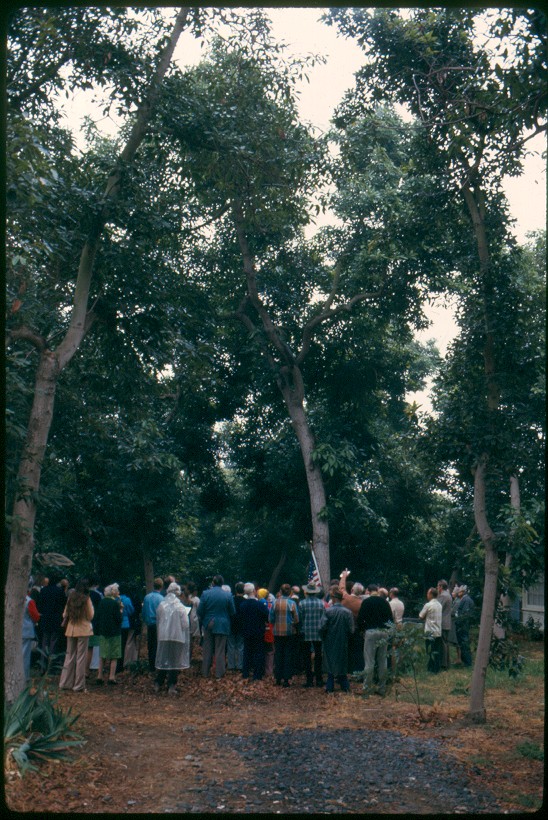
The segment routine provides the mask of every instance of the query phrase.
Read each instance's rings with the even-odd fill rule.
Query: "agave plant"
[[[28,684],[13,703],[4,707],[4,741],[5,755],[14,760],[22,774],[29,770],[37,770],[32,761],[48,760],[66,758],[71,748],[82,746],[86,741],[72,728],[80,716],[72,714],[71,707],[65,712],[56,705],[56,701],[42,682],[34,690]]]

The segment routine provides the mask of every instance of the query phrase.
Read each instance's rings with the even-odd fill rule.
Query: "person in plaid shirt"
[[[299,612],[301,640],[301,649],[304,669],[306,677],[305,687],[309,688],[313,686],[312,659],[312,651],[314,655],[314,673],[317,688],[323,686],[322,671],[322,644],[319,630],[321,618],[325,608],[319,597],[321,589],[310,583],[302,588],[306,598],[299,602]]]
[[[276,685],[282,685],[287,688],[294,671],[295,645],[297,638],[297,630],[299,622],[299,613],[295,601],[290,598],[291,588],[290,584],[283,584],[280,589],[281,595],[274,603],[269,614],[269,621],[273,624],[274,640],[274,672]]]

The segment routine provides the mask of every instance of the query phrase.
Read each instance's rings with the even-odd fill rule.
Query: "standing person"
[[[357,628],[357,619],[361,604],[364,599],[364,588],[362,584],[357,582],[351,585],[349,592],[347,591],[349,570],[345,569],[341,574],[339,584],[339,589],[343,595],[342,604],[351,611],[354,621],[354,631],[350,638],[350,646],[349,671],[352,675],[353,679],[362,679],[364,662],[363,651],[363,636]]]
[[[302,664],[306,677],[305,687],[309,688],[313,686],[315,677],[317,687],[323,686],[322,671],[322,641],[320,633],[320,625],[325,608],[319,597],[321,589],[310,583],[302,588],[306,598],[298,603],[300,628]],[[312,653],[314,657],[314,677],[312,670]]]
[[[227,640],[227,666],[228,670],[242,670],[244,642],[239,615],[240,606],[244,599],[244,582],[237,582],[235,586],[234,602],[235,614],[231,621],[231,628]]]
[[[359,610],[357,622],[358,628],[364,630],[364,673],[363,696],[368,697],[371,693],[376,664],[378,676],[378,694],[382,696],[386,695],[388,630],[393,623],[392,616],[392,611],[387,601],[378,595],[378,587],[375,583],[367,586],[368,595],[363,601]]]
[[[448,588],[448,582],[442,579],[438,581],[437,585],[438,595],[438,600],[442,607],[442,629],[441,633],[442,641],[442,646],[441,669],[448,670],[450,666],[449,651],[449,638],[451,627],[452,598]]]
[[[404,603],[399,597],[399,589],[393,586],[389,591],[389,604],[392,612],[392,616],[396,629],[401,630],[403,626],[403,617],[405,609]],[[397,647],[397,638],[395,641],[391,640],[388,645],[388,665],[392,676],[396,675],[397,663],[399,655]]]
[[[121,656],[117,664],[117,673],[119,673],[123,670],[126,645],[131,627],[131,619],[134,614],[135,609],[132,601],[127,592],[125,583],[120,591],[120,598],[122,605],[121,645]]]
[[[40,621],[41,640],[40,649],[41,654],[40,663],[42,675],[46,672],[51,657],[53,666],[60,666],[58,655],[62,653],[63,639],[63,631],[62,626],[63,614],[67,601],[64,588],[61,584],[61,577],[56,573],[51,573],[48,583],[42,587],[38,595],[37,606],[41,616]]]
[[[268,619],[268,610],[264,603],[258,600],[254,584],[249,582],[244,585],[244,597],[239,608],[240,628],[244,643],[243,648],[242,677],[248,680],[251,669],[253,672],[253,680],[261,680],[264,674],[265,666],[265,644],[264,639],[266,623]]]
[[[158,641],[155,661],[157,672],[154,689],[158,694],[167,676],[168,694],[173,695],[178,693],[176,687],[179,671],[190,667],[190,624],[189,617],[190,607],[186,607],[180,599],[181,593],[181,587],[174,581],[168,586],[166,594],[156,611]]]
[[[209,675],[214,657],[215,661],[215,675],[218,680],[224,676],[226,667],[225,659],[227,639],[230,632],[231,620],[235,613],[234,601],[231,593],[223,590],[224,580],[221,575],[215,575],[210,588],[203,592],[197,611],[199,621],[203,634],[203,645],[202,674],[205,678]]]
[[[122,657],[121,646],[122,603],[119,596],[119,588],[116,583],[108,586],[104,589],[104,596],[100,603],[97,615],[97,631],[100,637],[100,654],[96,685],[104,685],[103,673],[106,667],[108,675],[108,682],[111,686],[116,684],[116,672],[118,660]]]
[[[462,664],[460,652],[460,646],[459,648],[456,632],[456,613],[459,603],[458,594],[459,586],[455,585],[451,592],[452,601],[451,614],[451,625],[449,635],[449,646],[455,647],[457,658],[455,664],[457,666],[461,666]]]
[[[71,689],[76,692],[86,690],[85,684],[88,646],[89,638],[93,633],[92,622],[94,611],[90,596],[89,583],[88,579],[79,579],[76,584],[67,601],[63,616],[67,621],[65,632],[67,643],[67,649],[59,684],[59,689]]]
[[[336,680],[339,684],[342,692],[348,692],[350,687],[348,679],[348,657],[349,639],[354,630],[354,620],[350,611],[342,605],[343,595],[341,590],[337,587],[333,587],[330,591],[331,606],[323,610],[319,630],[323,644],[323,652],[327,673],[327,678],[325,691],[332,694]]]
[[[273,626],[270,622],[269,615],[273,605],[274,598],[271,596],[266,588],[260,588],[257,593],[258,598],[267,611],[267,620],[264,631],[265,669],[264,676],[272,676],[274,672],[274,639]]]
[[[38,623],[41,617],[35,601],[28,593],[25,598],[23,624],[22,641],[23,664],[25,679],[27,682],[30,678],[31,658],[33,646],[36,640],[36,634],[35,627]]]
[[[280,589],[280,597],[276,599],[269,614],[269,621],[273,624],[274,642],[274,673],[276,685],[289,686],[289,682],[294,672],[295,639],[299,621],[299,616],[296,603],[291,597],[291,585],[283,584]]]
[[[443,649],[442,638],[442,604],[437,600],[438,594],[437,588],[432,587],[427,590],[427,602],[420,611],[419,616],[425,622],[424,628],[426,651],[428,660],[427,665],[428,671],[437,674],[441,668],[441,661]]]
[[[401,628],[403,624],[403,619],[405,608],[403,601],[399,597],[399,589],[396,587],[392,587],[389,591],[389,605],[391,609],[394,623],[397,628]]]
[[[187,582],[184,587],[182,600],[185,605],[191,608],[189,616],[190,624],[190,640],[189,660],[192,661],[194,644],[200,645],[201,631],[197,613],[197,609],[201,599],[197,595],[197,588],[195,582]]]
[[[90,599],[94,609],[94,615],[92,619],[92,629],[93,633],[89,638],[86,665],[86,678],[89,677],[91,669],[97,669],[99,661],[99,648],[100,640],[97,631],[97,621],[96,623],[98,608],[103,595],[99,588],[99,579],[95,576],[91,576],[89,589]]]
[[[153,590],[145,595],[143,602],[142,613],[142,618],[147,628],[147,649],[149,669],[152,673],[155,669],[155,663],[157,647],[157,622],[156,615],[158,607],[164,599],[162,592],[164,588],[164,583],[162,578],[158,577],[153,580]]]
[[[470,629],[473,613],[475,606],[472,598],[468,593],[468,587],[465,585],[461,585],[458,591],[458,602],[455,613],[455,617],[456,635],[461,656],[463,666],[468,667],[472,666],[472,659],[470,647]]]

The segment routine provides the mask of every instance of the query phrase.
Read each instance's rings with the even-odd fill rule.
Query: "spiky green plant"
[[[32,761],[49,760],[66,758],[72,748],[82,746],[85,742],[82,736],[72,728],[80,715],[73,715],[71,707],[66,712],[57,706],[57,700],[47,688],[41,681],[35,689],[29,683],[13,703],[4,705],[4,748],[6,757],[11,756],[22,773],[37,768]]]

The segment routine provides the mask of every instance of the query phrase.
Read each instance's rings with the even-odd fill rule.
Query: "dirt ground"
[[[422,708],[422,720],[415,704],[404,698],[401,687],[392,690],[386,698],[361,699],[359,684],[354,684],[351,694],[326,695],[323,690],[302,688],[300,678],[288,689],[275,687],[272,680],[256,682],[243,681],[239,673],[229,672],[221,681],[200,678],[198,655],[189,670],[180,675],[179,695],[154,694],[152,678],[147,672],[136,675],[124,671],[117,687],[89,685],[87,693],[59,692],[59,705],[81,715],[76,726],[88,742],[70,761],[48,762],[21,778],[11,761],[6,762],[5,798],[8,809],[15,812],[122,813],[161,813],[175,811],[183,790],[203,792],[209,784],[245,775],[245,763],[233,749],[220,750],[215,741],[218,734],[276,733],[286,729],[360,729],[391,730],[421,738],[438,738],[443,744],[444,751],[464,763],[473,782],[494,792],[503,812],[533,812],[542,806],[544,763],[518,751],[527,742],[542,749],[544,733],[544,689],[541,677],[530,677],[514,686],[487,690],[487,724],[471,725],[466,718],[468,699],[465,689],[454,694],[456,670],[440,676],[439,700]],[[232,805],[222,806],[226,814],[243,811],[236,795]],[[531,650],[542,657],[542,647]],[[417,813],[424,813],[424,806],[417,805]]]

